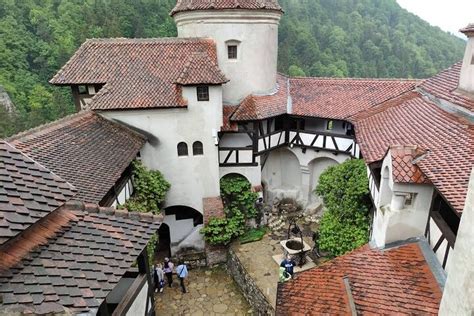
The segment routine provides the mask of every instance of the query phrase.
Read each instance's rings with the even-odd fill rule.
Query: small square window
[[[78,88],[79,94],[85,95],[83,94],[88,94],[88,91],[87,86],[83,85],[79,85]]]
[[[227,46],[228,50],[228,59],[236,59],[238,58],[237,49],[237,45],[229,45]]]
[[[333,130],[334,126],[334,121],[330,120],[327,122],[327,124],[326,129],[329,130]]]
[[[404,201],[405,206],[409,206],[407,207],[413,206],[414,201],[416,194],[414,193],[408,193],[407,195],[406,193],[405,199],[405,203]]]
[[[200,101],[209,101],[209,87],[207,86],[198,86],[197,89],[197,100]]]

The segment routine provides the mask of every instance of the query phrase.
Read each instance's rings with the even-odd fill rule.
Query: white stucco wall
[[[382,168],[382,174],[380,188],[380,204],[376,206],[376,213],[374,219],[372,238],[377,246],[382,248],[388,243],[403,240],[414,237],[420,237],[424,235],[428,219],[434,189],[432,185],[394,183],[392,173],[392,162],[391,155],[387,154],[383,161]],[[416,193],[416,196],[411,206],[404,206],[400,197],[408,193]]]
[[[149,283],[145,282],[142,288],[132,304],[126,314],[128,316],[135,316],[148,315],[148,312],[152,307],[151,301],[150,303],[149,301],[148,307],[148,311],[146,309],[146,304],[148,297],[148,284]]]
[[[453,253],[450,257],[450,262],[448,268],[448,276],[441,303],[439,315],[456,315],[463,316],[474,315],[474,246],[473,248],[474,239],[474,168],[470,178],[468,193],[457,236],[455,247]]]
[[[224,101],[229,104],[236,104],[248,95],[254,93],[267,93],[276,87],[278,45],[278,26],[281,14],[277,12],[261,10],[216,10],[212,11],[193,11],[177,13],[174,17],[177,27],[179,37],[206,37],[214,39],[217,47],[219,67],[230,81],[224,87]],[[238,59],[228,59],[226,41],[238,41]]]
[[[459,88],[463,90],[474,94],[474,63],[473,65],[474,59],[474,36],[471,36],[468,40],[466,47],[465,54],[463,60],[460,77]]]
[[[244,167],[221,167],[219,168],[220,174],[220,178],[224,177],[226,175],[236,173],[234,174],[239,174],[247,178],[247,179],[251,184],[253,186],[257,186],[261,185],[261,168],[258,164],[258,166]]]
[[[215,144],[214,134],[222,125],[222,86],[209,86],[210,102],[197,102],[196,97],[196,87],[183,87],[183,97],[188,100],[188,108],[182,109],[160,109],[117,111],[105,111],[100,113],[107,118],[118,120],[153,135],[158,141],[152,140],[146,143],[141,152],[141,158],[144,164],[151,169],[160,170],[171,184],[171,188],[167,195],[165,207],[179,205],[189,206],[202,213],[202,198],[207,197],[214,197],[219,195],[219,179],[218,148]],[[203,142],[204,156],[192,156],[192,144],[196,141]],[[176,145],[180,142],[187,142],[189,156],[178,157]]]
[[[313,196],[313,192],[321,173],[328,167],[335,164],[339,164],[350,158],[349,155],[341,154],[335,155],[329,152],[308,149],[304,152],[300,147],[285,147],[271,152],[262,171],[262,180],[266,186],[267,200],[271,203],[274,198],[293,198],[304,207],[312,203],[317,202],[317,198]]]

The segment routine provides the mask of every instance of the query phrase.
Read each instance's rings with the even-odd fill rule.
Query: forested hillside
[[[60,117],[74,111],[68,89],[51,87],[47,81],[68,59],[86,38],[99,37],[152,37],[175,36],[176,32],[173,20],[167,15],[177,0],[0,0],[0,85],[5,87],[16,106],[16,115],[10,115],[0,106],[0,138]],[[464,42],[431,26],[400,8],[394,0],[279,0],[286,12],[280,26],[280,58],[279,70],[292,75],[376,77],[426,77],[448,66],[462,57]]]

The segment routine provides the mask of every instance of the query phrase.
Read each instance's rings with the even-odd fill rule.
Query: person
[[[167,282],[170,288],[172,287],[173,279],[173,273],[174,265],[170,259],[169,258],[165,258],[164,267],[163,271],[165,274],[167,278]]]
[[[279,267],[279,283],[280,281],[282,283],[287,281],[292,278],[291,277],[286,271],[287,270],[283,267]]]
[[[188,270],[186,264],[182,261],[180,261],[178,267],[177,265],[176,271],[177,275],[180,280],[180,284],[183,293],[186,293],[186,290],[184,282],[185,278],[187,278],[188,274]]]
[[[164,284],[164,273],[161,264],[157,264],[155,267],[154,272],[155,292],[159,291],[160,293],[163,292]]]
[[[288,254],[285,259],[281,262],[280,267],[286,268],[285,269],[285,271],[291,276],[289,277],[293,277],[294,271],[294,267],[296,264],[289,254]]]

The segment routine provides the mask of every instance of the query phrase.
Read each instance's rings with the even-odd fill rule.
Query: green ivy
[[[214,217],[210,219],[208,223],[201,231],[206,241],[213,245],[226,245],[230,243],[233,239],[238,237],[245,233],[245,219],[242,213],[237,211],[232,218],[220,218]]]
[[[368,242],[369,232],[369,220],[368,216],[370,204],[367,174],[365,164],[363,160],[348,160],[342,164],[330,167],[321,174],[315,193],[322,197],[326,211],[322,218],[320,226],[320,248],[324,251],[328,251],[333,255],[338,256],[363,245]]]
[[[150,268],[151,266],[152,268],[154,263],[155,257],[156,247],[158,243],[158,234],[154,234],[147,244],[147,251],[149,263]]]
[[[158,215],[161,211],[160,208],[171,185],[163,176],[160,171],[154,170],[150,170],[143,165],[140,161],[134,161],[132,164],[133,168],[132,177],[133,175],[134,192],[132,196],[122,207],[134,212],[150,212]]]
[[[220,182],[221,195],[227,217],[233,217],[237,212],[241,212],[245,217],[246,219],[255,218],[257,214],[255,203],[258,197],[257,193],[253,192],[250,182],[245,177],[238,175],[230,175],[222,178]]]

